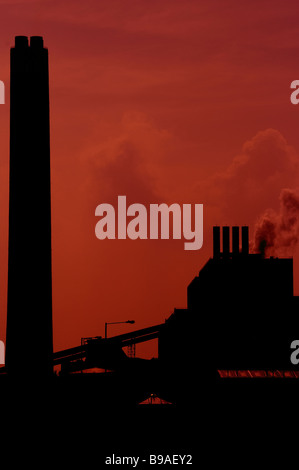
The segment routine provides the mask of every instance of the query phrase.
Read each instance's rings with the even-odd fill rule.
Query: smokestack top
[[[26,36],[16,36],[15,39],[15,47],[18,48],[24,48],[28,47],[28,37]]]
[[[41,36],[31,36],[30,39],[30,47],[36,49],[43,49],[44,46],[43,41],[43,37]],[[27,36],[15,36],[15,47],[19,49],[22,48],[27,48],[29,45],[29,40]]]
[[[230,227],[228,226],[223,226],[222,229],[222,254],[224,257],[228,257],[230,254]]]
[[[240,250],[239,249],[239,227],[237,226],[233,226],[232,229],[232,253],[234,256],[238,255]]]
[[[39,36],[31,36],[30,39],[30,47],[35,48],[43,49],[43,37]]]
[[[220,245],[220,226],[213,226],[213,258],[228,258],[235,257],[241,255],[249,255],[249,230],[248,226],[241,226],[242,239],[242,243],[241,250],[239,244],[239,233],[240,231],[238,226],[232,226],[232,251],[230,251],[230,247],[231,231],[229,226],[222,226],[222,252]]]
[[[247,255],[249,254],[249,231],[248,226],[242,226],[242,254]]]

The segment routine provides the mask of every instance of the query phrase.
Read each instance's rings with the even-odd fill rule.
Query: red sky
[[[213,224],[249,225],[252,236],[256,221],[268,208],[279,211],[279,197],[282,189],[299,189],[299,108],[290,103],[290,83],[299,77],[299,48],[298,3],[294,1],[260,1],[154,0],[19,1],[0,1],[0,78],[6,85],[6,105],[0,106],[0,207],[1,211],[0,242],[0,339],[5,340],[8,224],[9,112],[9,51],[16,35],[42,35],[49,50],[50,82],[53,269],[53,304],[54,350],[78,345],[82,336],[104,335],[104,321],[136,320],[136,329],[162,322],[176,308],[185,307],[187,285],[211,255],[211,237]],[[204,247],[199,251],[183,251],[183,241],[101,241],[95,238],[95,207],[102,202],[115,203],[117,195],[127,194],[129,203],[137,202],[147,205],[153,202],[204,203]],[[299,294],[299,262],[294,249],[295,293]],[[127,331],[127,325],[110,327],[109,335]]]

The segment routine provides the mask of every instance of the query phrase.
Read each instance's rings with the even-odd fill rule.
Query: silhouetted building
[[[265,258],[263,254],[249,254],[248,227],[241,227],[241,238],[239,227],[222,227],[222,250],[220,227],[213,227],[213,258],[209,259],[199,273],[187,287],[187,309],[175,309],[174,313],[166,321],[159,338],[159,358],[164,367],[166,398],[173,399],[172,393],[186,400],[186,392],[192,390],[194,392],[212,380],[220,378],[218,370],[264,370],[283,369],[287,370],[295,368],[290,361],[290,345],[295,337],[299,322],[299,298],[293,295],[293,259]]]
[[[37,376],[46,375],[52,372],[52,286],[51,263],[51,226],[49,105],[48,50],[43,47],[43,37],[32,36],[28,44],[28,37],[18,35],[15,39],[15,47],[11,48],[10,117],[10,183],[9,206],[9,249],[8,272],[8,298],[6,352],[6,368],[9,374],[32,373]]]

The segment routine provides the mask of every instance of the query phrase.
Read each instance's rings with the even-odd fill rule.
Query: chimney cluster
[[[245,255],[249,255],[249,233],[248,226],[241,226],[241,250],[240,247],[240,231],[238,226],[232,226],[232,246],[230,250],[230,226],[222,226],[222,252],[221,249],[221,244],[220,240],[221,236],[221,231],[219,226],[213,226],[213,259],[228,258],[233,256],[237,256],[240,254]]]

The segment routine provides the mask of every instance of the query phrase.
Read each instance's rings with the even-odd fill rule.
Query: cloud
[[[89,185],[94,188],[101,200],[115,199],[119,195],[127,195],[129,202],[151,203],[163,198],[163,185],[159,177],[159,169],[169,137],[166,131],[157,129],[143,113],[133,112],[124,114],[117,135],[108,139],[89,150],[88,162],[89,166]]]
[[[265,207],[273,207],[274,201],[278,201],[278,197],[282,188],[295,186],[298,179],[298,168],[299,160],[297,154],[278,130],[272,129],[267,129],[257,133],[254,137],[244,144],[240,153],[235,157],[227,168],[211,177],[206,185],[206,197],[207,203],[219,209],[224,218],[239,220],[241,218],[246,223],[245,217],[249,220],[256,219],[257,214],[265,210]]]

